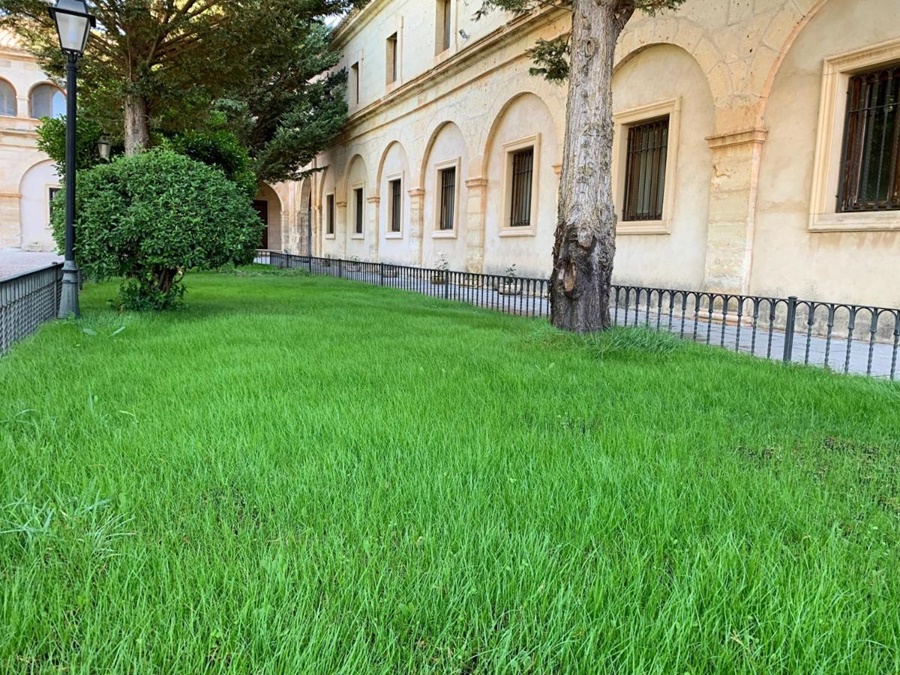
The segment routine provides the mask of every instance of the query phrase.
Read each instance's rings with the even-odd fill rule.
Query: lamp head
[[[85,49],[90,33],[90,28],[96,25],[96,18],[89,14],[85,0],[59,0],[49,10],[57,29],[60,45],[63,52],[71,56],[81,56]]]

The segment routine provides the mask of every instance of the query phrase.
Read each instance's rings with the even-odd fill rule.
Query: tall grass
[[[53,324],[0,360],[0,672],[504,673],[525,672],[749,672],[900,673],[900,386],[744,358],[638,330],[584,338],[557,333],[547,325],[351,282],[254,273],[247,275],[200,275],[190,278],[187,310],[164,316],[117,315],[104,308],[112,286],[87,287],[84,321]]]

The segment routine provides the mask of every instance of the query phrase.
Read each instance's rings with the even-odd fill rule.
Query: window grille
[[[333,194],[326,195],[326,219],[327,234],[332,235],[335,233],[335,198]]]
[[[391,232],[397,233],[401,232],[402,198],[402,183],[400,179],[390,181],[391,203],[390,224],[391,222]]]
[[[364,193],[362,188],[358,188],[354,190],[355,200],[355,234],[363,234],[364,197]]]
[[[510,227],[529,227],[531,223],[533,166],[534,151],[533,147],[513,153],[512,158],[512,178]]]
[[[900,115],[897,110],[900,105],[900,64],[888,68],[861,74],[851,78],[848,93],[844,143],[837,208],[838,212],[850,212],[900,209]]]
[[[669,117],[661,118],[628,128],[625,190],[624,221],[638,221],[661,220],[663,216],[663,209],[668,145]]]
[[[443,169],[439,172],[440,182],[440,205],[439,230],[446,231],[454,230],[456,187],[456,167]]]

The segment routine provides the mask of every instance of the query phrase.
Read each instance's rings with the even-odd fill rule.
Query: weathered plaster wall
[[[666,187],[674,190],[674,210],[669,234],[618,234],[614,276],[618,282],[686,288],[700,288],[704,285],[710,181],[712,174],[712,154],[705,139],[714,133],[715,117],[712,97],[707,80],[695,59],[681,48],[669,45],[652,45],[637,53],[619,68],[614,77],[614,106],[617,113],[677,98],[681,106],[675,184]],[[614,181],[623,167],[617,165]],[[676,133],[670,121],[670,134]]]
[[[856,0],[852,3],[834,2],[827,3],[800,33],[775,78],[765,116],[765,123],[769,131],[760,170],[758,211],[752,270],[752,291],[759,294],[792,294],[824,300],[832,299],[885,306],[900,306],[900,231],[838,232],[813,232],[809,230],[810,206],[822,83],[823,59],[900,37],[900,5],[894,0]],[[840,156],[830,156],[829,163],[840,162]]]

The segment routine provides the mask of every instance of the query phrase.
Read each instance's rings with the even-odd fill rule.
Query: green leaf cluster
[[[182,277],[186,269],[214,269],[226,264],[245,264],[251,261],[261,237],[263,225],[243,191],[221,171],[171,151],[155,150],[128,157],[121,157],[80,174],[76,202],[76,259],[83,270],[93,278],[124,277],[117,303],[125,309],[169,309],[178,305],[184,292]],[[63,199],[54,202],[52,218],[54,236],[60,247],[64,241]]]
[[[577,49],[579,45],[571,45],[571,34],[565,34],[548,40],[539,39],[534,47],[526,51],[535,64],[529,71],[531,75],[543,77],[552,82],[567,81],[570,67],[569,58],[572,49]],[[517,15],[526,14],[538,9],[552,7],[571,10],[579,0],[482,0],[481,6],[475,13],[477,19],[496,9],[512,12]],[[602,2],[610,6],[613,15],[624,24],[636,10],[653,15],[660,11],[679,7],[686,0],[583,0],[593,2]]]
[[[87,4],[99,21],[79,67],[79,115],[96,122],[112,141],[125,141],[125,110],[130,110],[150,146],[186,132],[216,132],[217,117],[209,112],[219,105],[233,113],[227,120],[249,155],[252,169],[262,181],[275,182],[299,177],[301,169],[337,135],[347,115],[343,86],[345,74],[333,71],[340,57],[330,46],[330,31],[323,20],[365,3],[361,0],[191,0],[176,3],[145,0],[92,0]],[[0,28],[10,29],[20,36],[50,75],[62,77],[64,61],[57,44],[56,34],[43,0],[0,0]]]
[[[58,175],[63,176],[65,172],[66,136],[66,117],[56,118],[42,118],[41,123],[37,130],[38,140],[38,149],[48,155],[55,163]],[[102,127],[94,120],[82,115],[76,118],[76,166],[78,170],[88,170],[102,162],[97,149],[97,143],[103,135]]]

